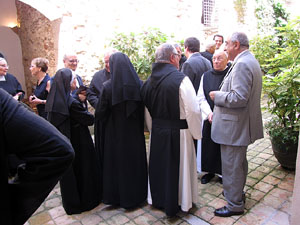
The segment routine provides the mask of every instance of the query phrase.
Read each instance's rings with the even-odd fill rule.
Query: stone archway
[[[17,0],[16,1],[18,28],[13,30],[18,34],[21,42],[23,61],[26,89],[27,97],[31,94],[34,86],[37,82],[32,77],[29,69],[32,58],[41,57],[49,59],[49,67],[48,72],[50,76],[54,75],[56,71],[58,54],[58,43],[59,33],[61,18],[51,21],[45,16],[37,10],[31,6],[21,1]]]

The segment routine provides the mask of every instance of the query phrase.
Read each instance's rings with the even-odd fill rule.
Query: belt
[[[186,120],[174,120],[158,119],[153,119],[152,122],[152,126],[154,126],[164,128],[173,128],[184,129],[188,129],[188,125]]]

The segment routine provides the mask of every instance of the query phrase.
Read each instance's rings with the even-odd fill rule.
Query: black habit
[[[147,196],[147,167],[145,143],[144,132],[144,107],[141,100],[140,93],[140,89],[141,83],[129,59],[125,54],[119,52],[111,55],[109,60],[111,75],[111,79],[105,82],[103,88],[96,110],[95,116],[97,121],[102,123],[103,131],[96,137],[101,138],[101,158],[103,170],[103,203],[118,206],[125,208],[132,208],[137,206],[145,201]]]
[[[2,89],[0,87],[0,184],[2,193],[1,196],[0,212],[1,224],[10,225],[20,225],[24,224],[43,202],[63,174],[69,167],[74,157],[74,151],[68,139],[64,136],[53,126],[42,118],[31,112],[21,104],[16,101]],[[16,174],[8,180],[8,173],[9,169],[7,159],[8,154],[14,154],[24,163],[19,166]]]
[[[87,90],[87,99],[94,109],[96,109],[96,106],[101,93],[103,88],[103,83],[108,80],[109,80],[111,76],[109,72],[105,69],[103,69],[95,73],[91,81],[90,86]],[[101,165],[101,158],[100,154],[101,148],[101,138],[104,137],[100,134],[102,134],[103,127],[102,126],[102,122],[98,120],[95,120],[94,127],[94,132],[95,138],[94,138],[96,154]]]
[[[163,208],[168,216],[173,216],[179,211],[178,198],[179,176],[180,152],[180,129],[187,129],[187,125],[186,120],[180,120],[179,95],[179,87],[185,75],[177,70],[173,65],[165,63],[154,63],[152,69],[152,74],[145,83],[142,88],[142,94],[143,100],[152,118],[152,125],[150,149],[149,168],[149,176],[150,188],[152,199],[152,206],[159,208]]]
[[[21,85],[16,78],[16,77],[11,74],[8,73],[4,76],[5,80],[6,81],[0,81],[0,88],[2,88],[6,91],[13,96],[15,96],[18,92],[22,92],[22,95],[20,95],[19,100],[21,100],[24,96],[25,92],[22,89]]]
[[[75,152],[75,158],[71,168],[67,172],[60,181],[60,184],[63,206],[67,214],[76,214],[93,209],[100,203],[101,198],[100,169],[93,143],[88,127],[94,123],[94,116],[88,112],[80,102],[72,97],[70,93],[70,82],[72,78],[72,74],[71,70],[65,68],[57,71],[47,99],[46,110],[48,113],[48,120],[60,130],[64,135],[70,139]]]
[[[211,123],[206,119],[203,124],[202,136],[202,140],[201,145],[202,143],[201,154],[201,167],[202,171],[211,173],[222,174],[221,163],[221,159],[220,144],[215,143],[211,138]],[[223,71],[217,71],[213,69],[208,71],[203,74],[203,89],[205,97],[212,111],[214,107],[214,103],[209,96],[209,92],[219,90],[222,82],[229,69],[229,66]]]

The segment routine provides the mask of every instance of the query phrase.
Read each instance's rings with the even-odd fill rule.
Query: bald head
[[[206,46],[206,51],[211,52],[209,53],[214,54],[215,50],[216,43],[213,41],[211,41],[207,43]]]
[[[216,50],[214,54],[212,59],[213,61],[213,68],[217,71],[222,71],[226,69],[228,61],[228,56],[226,52],[222,50]]]
[[[78,68],[77,67],[79,61],[76,54],[72,52],[68,53],[66,53],[63,58],[63,60],[65,68],[68,68],[72,70],[73,71],[74,71]]]
[[[104,60],[105,68],[107,72],[110,72],[109,61],[110,56],[115,53],[119,51],[118,50],[114,48],[110,48],[106,50],[104,54]]]

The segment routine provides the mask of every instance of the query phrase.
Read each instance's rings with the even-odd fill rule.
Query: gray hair
[[[220,54],[218,53],[223,53],[226,57],[228,60],[228,53],[226,51],[219,49],[215,51],[213,55]]]
[[[173,45],[175,48],[179,48],[177,47],[181,48],[181,47],[178,43],[174,43]]]
[[[115,48],[110,48],[106,49],[106,50],[104,54],[104,58],[106,56],[110,56],[115,53],[118,52],[120,52]]]
[[[2,61],[6,63],[7,63],[6,59],[5,58],[1,58],[0,56],[0,62],[2,62]]]
[[[66,52],[68,53],[64,54],[63,59],[64,61],[69,59],[70,56],[76,56],[77,58],[77,54],[74,52]]]
[[[216,45],[215,41],[211,41],[207,43],[205,48],[207,49],[205,50],[208,50]]]
[[[155,62],[158,63],[170,63],[170,58],[172,54],[179,54],[174,46],[174,45],[167,43],[163,43],[165,44],[161,44],[156,50],[155,55]]]
[[[231,37],[232,38],[230,38],[232,42],[237,42],[237,40],[240,44],[240,46],[243,46],[249,48],[249,42],[248,38],[246,34],[242,32],[234,32]]]

